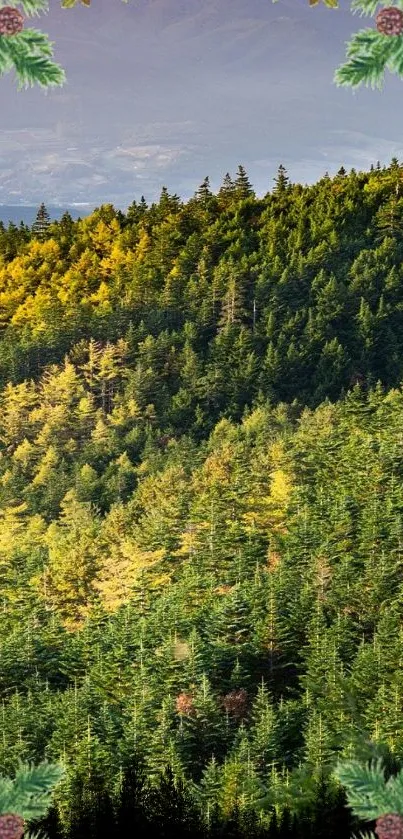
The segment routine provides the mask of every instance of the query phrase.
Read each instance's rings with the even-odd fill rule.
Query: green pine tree
[[[281,163],[278,168],[278,172],[276,178],[274,179],[275,183],[274,187],[273,192],[278,195],[282,195],[287,189],[289,185],[289,179],[285,168]]]
[[[241,200],[254,196],[254,192],[251,184],[247,175],[245,168],[239,164],[235,180],[235,185],[237,196]]]
[[[32,226],[32,232],[35,237],[41,240],[45,240],[50,224],[50,217],[44,203],[42,202],[37,212],[36,219]]]

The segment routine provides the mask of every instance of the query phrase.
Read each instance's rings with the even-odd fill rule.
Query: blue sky
[[[280,162],[284,164],[293,182],[314,183],[327,169],[332,176],[340,166],[368,169],[371,163],[388,164],[394,155],[403,161],[403,79],[387,74],[383,90],[339,88],[333,82],[334,71],[345,59],[345,43],[357,30],[374,25],[373,19],[352,15],[347,1],[335,10],[320,6],[310,8],[307,0],[183,0],[93,0],[90,8],[61,9],[59,0],[50,0],[50,13],[27,23],[48,33],[54,44],[54,58],[66,69],[67,85],[44,92],[39,87],[19,92],[12,75],[0,77],[0,203],[19,204],[98,205],[107,201],[123,209],[143,193],[148,201],[157,199],[163,184],[186,200],[208,174],[214,190],[218,189],[227,170],[234,175],[239,162],[244,165],[259,196],[271,189]]]

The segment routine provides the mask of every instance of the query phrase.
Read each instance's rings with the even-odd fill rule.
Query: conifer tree
[[[42,202],[37,212],[35,221],[32,226],[32,233],[40,240],[45,240],[50,224],[50,217],[44,203]]]
[[[251,711],[251,724],[248,733],[248,738],[250,746],[250,752],[255,768],[262,778],[266,775],[268,768],[273,761],[277,759],[277,752],[276,748],[277,736],[277,726],[275,710],[266,686],[262,680]]]
[[[204,675],[201,682],[193,692],[193,699],[194,713],[184,716],[182,725],[178,733],[177,742],[180,753],[189,773],[195,780],[199,780],[203,769],[213,756],[221,757],[225,748],[224,741],[224,715],[220,708],[218,700],[211,688],[208,678]]]
[[[246,172],[245,168],[239,164],[234,184],[235,186],[237,196],[241,201],[254,195],[253,189]]]
[[[278,195],[282,195],[287,189],[289,185],[289,179],[285,168],[281,163],[278,168],[278,172],[276,178],[274,179],[275,183],[274,187],[273,192]]]
[[[121,836],[130,831],[135,824],[136,830],[140,836],[149,828],[149,820],[147,812],[147,804],[148,790],[143,769],[138,759],[135,755],[130,756],[126,755],[122,768],[119,789],[116,796],[116,821],[117,835]]]
[[[220,205],[226,209],[230,206],[231,202],[235,197],[236,193],[236,186],[233,180],[228,172],[227,172],[224,178],[221,186],[218,193],[218,200]]]
[[[158,786],[150,791],[148,806],[154,830],[158,831],[157,835],[161,835],[169,839],[201,839],[200,820],[188,789],[182,781],[175,780],[172,770],[168,767],[160,778]]]
[[[396,195],[385,204],[378,211],[376,224],[378,232],[377,240],[381,242],[386,235],[401,242],[403,235],[403,221],[402,214],[397,205]]]
[[[217,761],[216,757],[213,755],[203,770],[200,780],[193,788],[194,797],[203,816],[208,829],[210,833],[214,831],[214,821],[219,822],[220,810],[219,802],[221,785],[221,768]]]
[[[201,184],[198,188],[195,194],[195,199],[205,206],[207,206],[209,202],[212,197],[212,193],[210,187],[210,183],[209,176],[206,176]]]

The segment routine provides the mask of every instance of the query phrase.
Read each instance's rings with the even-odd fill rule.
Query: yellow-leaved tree
[[[246,531],[251,534],[259,533],[269,540],[268,559],[269,567],[275,565],[279,558],[276,550],[278,538],[287,533],[287,521],[289,505],[294,487],[294,478],[291,458],[287,455],[284,441],[278,440],[259,453],[251,467],[250,486],[250,492],[247,496],[247,510],[242,516]]]
[[[27,504],[25,502],[7,506],[0,510],[0,611],[4,619],[10,609],[18,608],[28,614],[35,606],[35,595],[30,577],[38,572],[42,567],[44,555],[43,536],[47,525],[40,515],[27,516]]]
[[[160,585],[169,579],[168,575],[161,572],[161,563],[167,553],[164,547],[151,551],[140,547],[133,534],[132,517],[128,509],[122,503],[114,504],[101,524],[99,536],[100,549],[99,556],[99,570],[93,586],[99,594],[104,607],[109,613],[113,613],[122,605],[129,601],[135,587],[144,572],[150,571],[153,585]]]
[[[66,494],[61,504],[61,514],[58,520],[50,524],[44,537],[44,541],[48,549],[48,559],[40,589],[46,592],[46,603],[58,612],[68,630],[74,630],[80,627],[87,617],[96,598],[95,582],[99,566],[100,542],[99,537],[100,519],[90,503],[78,501],[75,489],[71,489]]]
[[[15,385],[8,383],[2,391],[0,399],[0,441],[6,449],[9,455],[25,440],[30,423],[29,419],[31,412],[38,403],[38,396],[35,384],[31,381],[25,381]]]

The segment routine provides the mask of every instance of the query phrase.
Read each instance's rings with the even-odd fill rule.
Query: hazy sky
[[[327,169],[332,176],[339,167],[366,169],[378,160],[387,165],[394,155],[403,160],[403,80],[387,72],[384,90],[338,88],[333,82],[333,72],[345,59],[345,43],[357,30],[374,25],[373,19],[352,15],[347,2],[340,1],[343,8],[311,7],[303,0],[187,0],[130,0],[127,5],[118,0],[93,0],[90,8],[61,9],[59,0],[50,0],[50,14],[28,20],[27,25],[47,31],[54,44],[54,58],[66,69],[67,85],[45,92],[37,87],[19,92],[12,74],[0,78],[0,203],[62,204],[111,202],[124,210],[134,198],[156,199],[163,185],[187,199],[208,174],[215,191],[227,171],[234,175],[238,164],[243,163],[258,195],[272,188],[278,165],[283,162],[293,182],[314,183]]]

